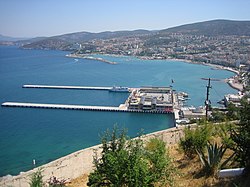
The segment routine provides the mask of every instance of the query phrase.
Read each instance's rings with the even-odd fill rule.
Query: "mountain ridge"
[[[212,20],[187,24],[169,28],[168,29],[164,29],[159,32],[164,33],[172,33],[174,32],[186,34],[189,33],[200,35],[208,35],[212,36],[225,35],[243,35],[250,36],[250,21],[239,21],[235,20],[215,19],[217,20]]]
[[[250,36],[250,21],[244,21],[228,20],[218,19],[216,20],[212,20],[194,23],[186,24],[157,31],[152,31],[140,29],[131,31],[106,31],[97,33],[93,33],[84,31],[82,32],[70,33],[56,36],[48,37],[44,39],[33,42],[27,43],[22,47],[27,48],[50,49],[68,50],[72,48],[68,46],[74,45],[72,44],[77,43],[85,42],[93,40],[98,40],[102,39],[102,40],[115,38],[126,37],[140,37],[147,36],[154,37],[154,35],[167,35],[172,33],[187,34],[197,35],[218,36],[222,35],[227,36],[233,35],[244,36]]]
[[[0,41],[11,41],[15,42],[13,41],[26,40],[30,38],[13,37],[7,36],[0,34]]]

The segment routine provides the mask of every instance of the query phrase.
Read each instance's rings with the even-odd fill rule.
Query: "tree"
[[[217,122],[221,122],[225,121],[226,117],[226,115],[222,112],[218,110],[214,109],[212,109],[212,117],[208,119],[210,120],[208,121]]]
[[[239,110],[233,103],[229,103],[227,107],[228,113],[227,111],[227,116],[229,120],[238,120],[239,118],[239,114],[240,116]]]
[[[163,144],[157,141],[153,142],[149,141],[150,145],[145,147],[143,140],[139,137],[132,140],[127,137],[125,130],[117,131],[119,130],[115,127],[111,133],[107,131],[102,138],[102,152],[99,158],[96,153],[94,157],[94,162],[95,170],[89,175],[89,179],[88,186],[115,186],[119,187],[128,186],[134,187],[149,186],[154,186],[154,183],[158,182],[163,183],[166,181],[167,176],[161,176],[169,173],[165,172],[170,165],[168,161],[164,162],[166,151],[164,146],[163,150]],[[152,152],[157,152],[157,159]],[[159,145],[160,147],[158,152]]]
[[[239,162],[241,166],[245,167],[245,170],[248,174],[250,171],[250,104],[246,101],[248,100],[242,100],[240,109],[240,121],[238,125],[237,124],[235,129],[232,129],[232,138],[235,143],[235,145],[233,148],[236,154],[236,158],[238,162]]]

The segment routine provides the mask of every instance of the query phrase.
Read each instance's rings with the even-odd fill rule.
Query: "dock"
[[[11,107],[30,108],[36,108],[51,109],[55,109],[74,110],[95,111],[99,111],[118,112],[123,112],[142,113],[163,114],[164,114],[173,113],[168,111],[150,110],[133,110],[124,108],[107,106],[92,106],[78,105],[74,105],[56,104],[48,104],[34,103],[30,103],[12,102],[4,102],[6,103],[2,103],[2,107]]]
[[[32,88],[47,89],[67,89],[82,90],[110,90],[113,88],[111,87],[95,87],[79,86],[64,86],[48,85],[24,85],[21,87],[26,88]]]

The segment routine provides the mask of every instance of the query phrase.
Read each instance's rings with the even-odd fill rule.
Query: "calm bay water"
[[[73,85],[92,86],[111,86],[115,85],[120,86],[136,87],[143,86],[169,86],[172,79],[174,80],[174,88],[178,91],[183,91],[188,92],[191,99],[188,104],[196,106],[203,105],[205,98],[206,86],[207,82],[200,79],[203,77],[209,77],[222,79],[233,76],[231,72],[219,70],[214,70],[207,66],[197,65],[171,61],[151,61],[141,60],[130,57],[101,56],[106,59],[117,62],[117,65],[111,65],[93,60],[66,58],[66,52],[58,51],[24,50],[13,47],[6,47],[0,46],[0,102],[12,101],[21,102],[52,103],[90,105],[117,106],[125,101],[128,96],[126,93],[113,93],[105,91],[57,90],[35,89],[27,89],[21,88],[23,84]],[[123,113],[58,110],[15,108],[8,108],[0,107],[0,176],[8,174],[17,174],[21,171],[32,169],[32,160],[36,159],[37,164],[41,165],[55,159],[73,152],[99,143],[100,141],[99,135],[108,128],[111,129],[116,123],[119,126],[127,128],[130,136],[135,136],[142,128],[147,133],[165,129],[173,126],[173,115]],[[237,92],[222,82],[212,82],[211,99],[213,105],[222,98],[224,94]]]

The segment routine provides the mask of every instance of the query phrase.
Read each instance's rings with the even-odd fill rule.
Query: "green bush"
[[[229,103],[227,107],[227,114],[226,114],[228,119],[231,120],[239,120],[240,116],[240,113],[239,108],[236,107],[233,103]]]
[[[145,148],[147,153],[147,159],[149,160],[150,164],[150,173],[151,183],[159,183],[164,184],[168,183],[172,185],[173,185],[173,175],[178,173],[175,167],[173,166],[172,161],[166,148],[166,144],[162,141],[156,138],[151,138],[153,139],[150,139]]]
[[[220,168],[223,168],[230,160],[234,155],[234,154],[232,155],[222,163],[221,162],[222,159],[225,152],[227,148],[226,148],[221,145],[222,146],[217,145],[217,143],[212,144],[208,143],[206,147],[207,153],[207,157],[203,152],[203,150],[201,150],[197,149],[197,152],[201,161],[203,168],[207,175],[211,176],[209,175],[215,176]]]
[[[173,181],[171,177],[174,166],[171,166],[171,162],[169,156],[166,156],[166,152],[165,145],[162,141],[153,139],[149,141],[145,147],[143,140],[139,137],[135,139],[131,140],[126,136],[126,132],[123,130],[119,132],[115,127],[111,133],[107,131],[104,135],[102,139],[102,147],[103,149],[100,157],[97,156],[97,153],[94,157],[94,161],[95,169],[89,176],[89,181],[87,185],[92,187],[101,186],[132,186],[130,187],[152,186],[156,183],[159,185],[167,183],[171,185]]]
[[[233,123],[225,122],[226,123],[218,124],[214,125],[213,132],[214,130],[214,136],[216,137],[220,137],[221,139],[221,143],[225,146],[223,147],[230,148],[234,145],[234,143],[231,137],[230,132],[232,128],[235,128],[235,125]]]
[[[30,182],[29,181],[30,187],[43,187],[44,185],[43,181],[42,170],[40,169],[39,168],[36,172],[31,175]]]
[[[215,109],[212,110],[212,115],[209,119],[209,121],[216,122],[224,122],[225,121],[227,117],[225,113]]]
[[[197,127],[198,128],[192,129],[189,127],[188,127],[184,129],[184,138],[181,138],[179,145],[182,150],[183,150],[185,155],[189,158],[194,158],[196,154],[197,154],[196,149],[203,150],[211,136],[211,129],[209,125],[205,124]]]
[[[250,173],[250,105],[246,100],[242,100],[241,106],[239,110],[240,110],[240,120],[239,124],[235,125],[237,126],[231,130],[232,138],[235,144],[235,145],[233,148],[236,154],[236,161],[238,161],[242,167],[245,167],[245,172]]]

